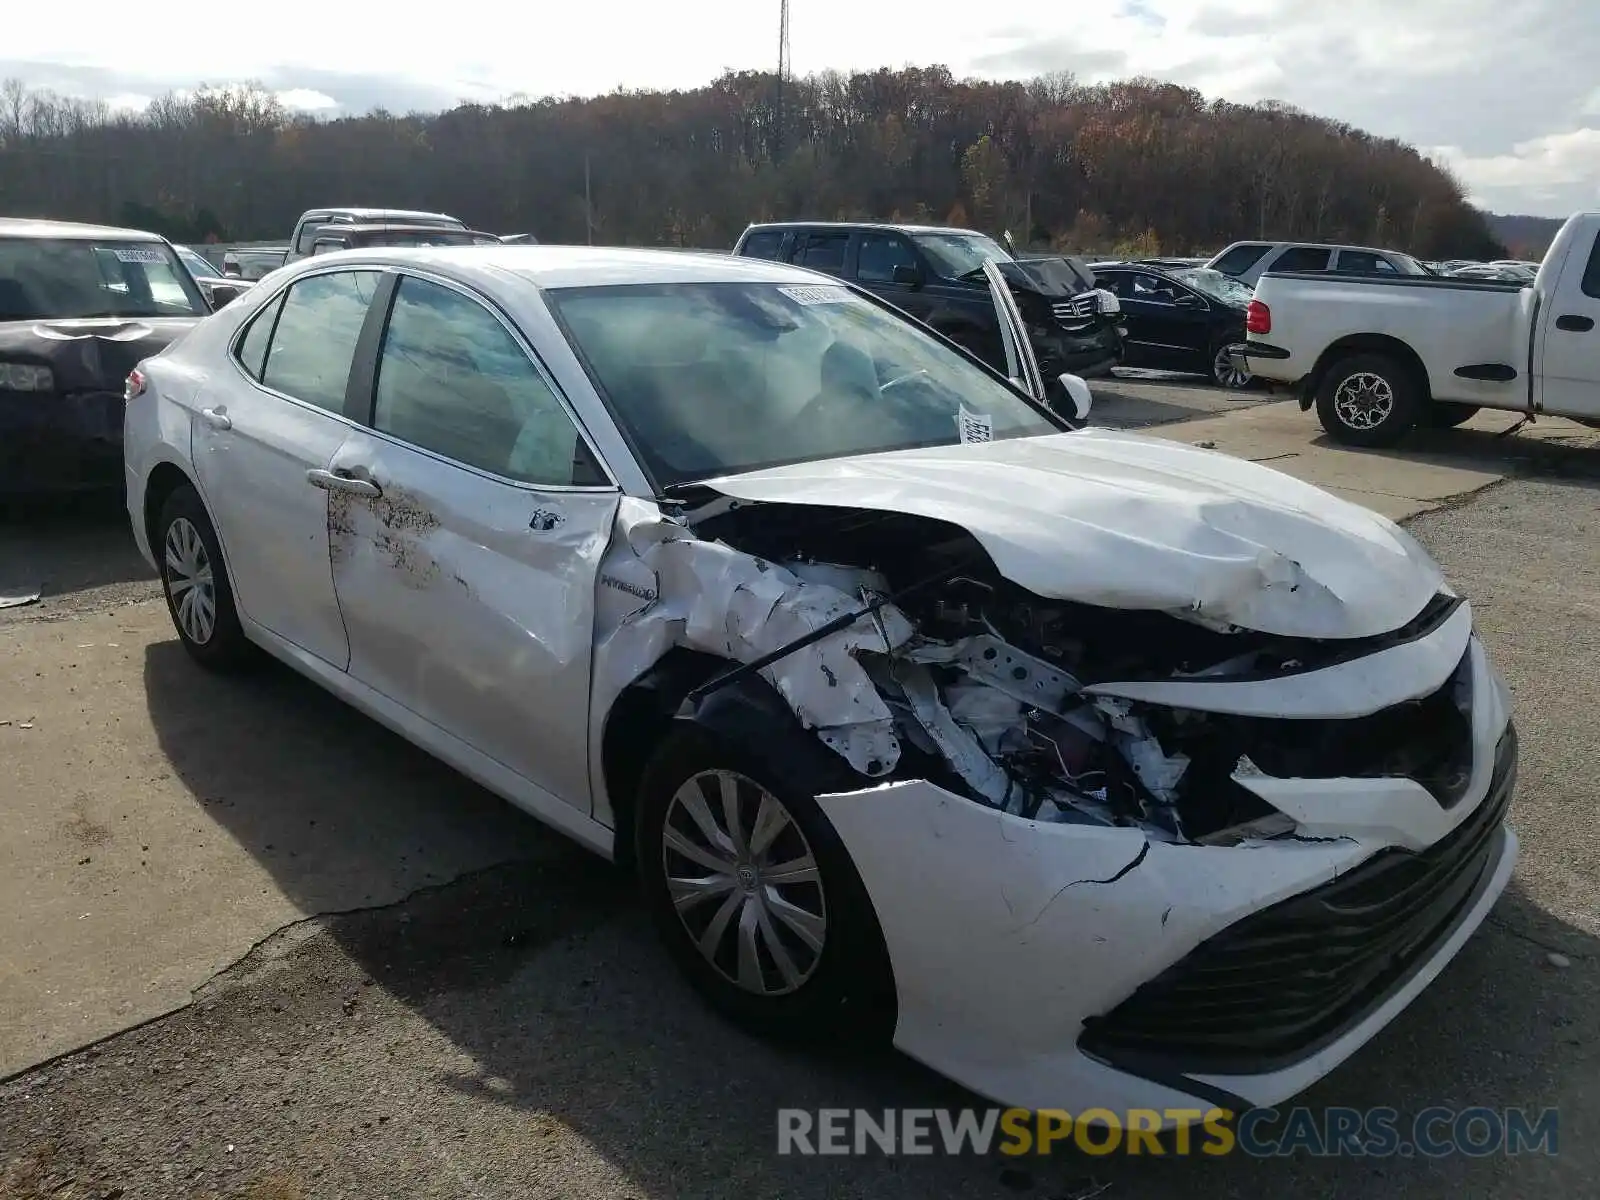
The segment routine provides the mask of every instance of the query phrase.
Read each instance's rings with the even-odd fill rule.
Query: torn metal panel
[[[737,663],[753,662],[863,606],[860,591],[881,591],[884,581],[871,572],[842,567],[796,564],[792,569],[759,559],[721,543],[702,540],[678,523],[663,518],[653,506],[624,497],[610,549],[599,568],[594,705],[603,714],[619,692],[675,645],[710,653]],[[799,650],[760,671],[805,724],[863,774],[885,774],[897,764],[900,751],[890,711],[857,656],[863,653],[886,654],[904,644],[914,634],[908,619],[891,605],[871,619],[863,619]]]
[[[1265,466],[1159,439],[1098,429],[1066,434],[884,453],[780,467],[708,481],[713,489],[739,499],[899,512],[955,524],[971,532],[1006,578],[1037,595],[1115,608],[1165,611],[1218,628],[1237,627],[1287,636],[1345,639],[1377,635],[1398,628],[1421,610],[1443,583],[1439,569],[1409,534],[1381,516]]]

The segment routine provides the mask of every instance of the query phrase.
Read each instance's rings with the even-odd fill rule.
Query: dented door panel
[[[589,681],[597,569],[619,503],[616,491],[600,489],[535,489],[478,473],[369,432],[351,437],[329,465],[333,472],[371,480],[383,493],[375,498],[330,492],[328,531],[336,590],[350,636],[350,674],[545,789],[588,812],[590,799],[587,759]]]

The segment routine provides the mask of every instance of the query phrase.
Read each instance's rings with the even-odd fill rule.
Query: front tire
[[[219,541],[199,494],[189,485],[177,487],[164,501],[157,523],[155,547],[163,590],[178,638],[192,658],[206,669],[225,673],[246,666],[254,656],[254,647],[244,635],[235,607]]]
[[[1405,365],[1386,354],[1356,353],[1338,360],[1322,375],[1315,402],[1323,429],[1338,442],[1359,447],[1387,447],[1396,443],[1417,424],[1424,398],[1417,380]]]
[[[803,761],[767,761],[788,740],[780,736],[761,746],[729,743],[692,726],[674,730],[653,754],[640,783],[635,836],[640,886],[659,935],[680,971],[713,1009],[757,1036],[788,1041],[881,1044],[893,1030],[894,990],[887,952],[869,896],[840,838],[814,799],[829,764],[814,772]],[[817,755],[833,754],[817,741]]]

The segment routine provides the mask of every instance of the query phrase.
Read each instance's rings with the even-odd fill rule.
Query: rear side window
[[[806,238],[804,247],[797,260],[798,264],[807,268],[841,276],[844,272],[844,264],[849,235],[845,233],[829,234],[811,234]]]
[[[1581,289],[1585,295],[1594,298],[1600,298],[1600,235],[1597,235],[1595,243],[1591,251],[1581,283]]]
[[[253,379],[260,382],[268,347],[278,315],[283,306],[285,295],[280,295],[263,308],[251,321],[244,335],[237,344],[236,358]]]
[[[555,393],[503,324],[481,304],[460,292],[408,276],[399,283],[380,355],[373,428],[444,457],[516,481],[545,486],[602,486],[606,480]]]
[[[1258,262],[1270,247],[1266,245],[1254,244],[1245,244],[1232,247],[1220,256],[1212,265],[1213,269],[1229,275],[1238,275],[1248,270]]]
[[[1393,264],[1383,257],[1373,252],[1361,251],[1339,251],[1337,271],[1367,274],[1385,274],[1394,275],[1399,273]]]
[[[1307,247],[1289,247],[1270,264],[1268,270],[1283,272],[1320,272],[1328,269],[1331,258],[1331,251],[1325,248]]]
[[[767,230],[749,233],[746,237],[740,251],[741,256],[773,260],[778,259],[784,233],[780,230]]]
[[[330,412],[343,413],[346,389],[357,341],[382,273],[375,270],[330,272],[301,279],[289,287],[273,333],[260,380],[266,387]]]

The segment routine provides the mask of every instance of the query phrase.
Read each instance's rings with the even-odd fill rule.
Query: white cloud
[[[304,88],[276,92],[276,98],[281,105],[293,111],[312,113],[337,109],[340,103],[323,92]]]
[[[148,108],[153,101],[153,96],[137,93],[118,93],[104,98],[105,105],[113,111],[134,113],[142,112]]]
[[[1586,126],[1563,133],[1550,134],[1514,144],[1509,153],[1475,156],[1467,154],[1458,146],[1436,146],[1427,151],[1435,160],[1449,166],[1480,202],[1504,211],[1506,203],[1514,203],[1517,197],[1529,198],[1542,215],[1564,215],[1581,205],[1592,209],[1600,198],[1600,129]]]

